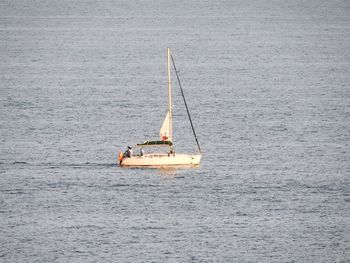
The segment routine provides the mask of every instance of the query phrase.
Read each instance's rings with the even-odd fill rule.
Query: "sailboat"
[[[169,48],[167,48],[167,66],[168,88],[168,111],[159,131],[160,140],[148,141],[135,145],[141,148],[140,154],[127,154],[119,152],[118,159],[120,166],[139,166],[160,167],[175,166],[180,165],[189,166],[187,165],[194,166],[199,165],[201,158],[201,149],[193,125],[183,91],[173,57]],[[185,154],[174,152],[173,135],[173,125],[172,102],[172,94],[171,69],[171,61],[173,66],[179,85],[194,136],[198,147],[198,152],[194,154]],[[152,153],[144,153],[144,148],[151,148],[154,147],[166,147],[167,151]]]

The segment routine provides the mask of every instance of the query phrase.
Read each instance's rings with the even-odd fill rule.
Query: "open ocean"
[[[179,1],[158,0],[150,1],[102,1],[82,0],[72,1],[0,0],[0,262],[328,262],[350,262],[350,1],[341,0],[279,1],[275,0]],[[127,169],[116,165],[118,151],[124,151],[126,146],[157,138],[167,108],[166,47],[171,47],[203,154],[201,165],[194,169]],[[195,151],[196,147],[177,86],[174,81],[174,140],[177,153]]]

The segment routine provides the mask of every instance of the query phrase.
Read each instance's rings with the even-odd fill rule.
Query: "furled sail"
[[[163,141],[172,141],[170,127],[170,119],[169,112],[167,112],[167,114],[164,120],[160,130],[160,139]]]

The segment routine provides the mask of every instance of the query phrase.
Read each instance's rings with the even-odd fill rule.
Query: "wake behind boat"
[[[174,60],[171,53],[170,48],[167,48],[167,64],[168,86],[168,111],[159,132],[160,140],[152,141],[146,141],[143,143],[137,144],[134,148],[138,147],[140,149],[140,153],[136,155],[133,152],[133,148],[129,146],[125,153],[119,152],[118,159],[120,166],[140,166],[161,167],[166,166],[189,165],[199,165],[201,158],[201,151],[188,108],[175,64]],[[194,154],[179,154],[174,152],[173,137],[172,97],[171,72],[170,67],[171,61],[175,72],[187,112],[191,126],[198,148],[198,153]],[[157,148],[159,149],[166,148],[166,150],[160,151],[153,153],[144,153],[144,148]]]

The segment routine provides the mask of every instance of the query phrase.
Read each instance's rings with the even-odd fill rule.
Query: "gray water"
[[[106,1],[39,1],[1,0],[0,8],[0,262],[350,262],[350,160],[349,150],[350,122],[350,1],[344,1]],[[166,49],[169,45],[172,49],[203,153],[202,163],[199,168],[169,170],[120,168],[115,164],[118,152],[128,145],[156,138],[166,112]],[[196,151],[196,147],[177,87],[174,83],[175,147],[176,152]]]

